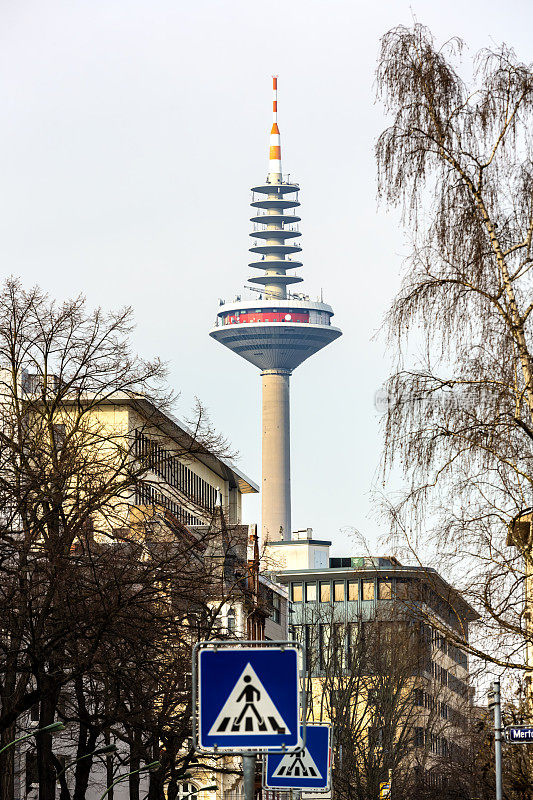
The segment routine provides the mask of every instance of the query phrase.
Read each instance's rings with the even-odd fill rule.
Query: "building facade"
[[[212,635],[224,638],[280,638],[286,636],[287,612],[287,591],[261,576],[256,526],[242,525],[242,496],[259,492],[259,487],[221,454],[210,449],[182,422],[166,411],[161,411],[144,398],[117,395],[96,405],[86,426],[98,442],[113,442],[112,455],[101,463],[111,467],[120,458],[136,480],[127,481],[123,494],[110,500],[111,511],[95,519],[91,535],[97,547],[128,547],[128,543],[146,539],[148,549],[174,536],[187,538],[191,558],[210,561],[206,573],[211,583],[205,587],[213,618]],[[117,745],[118,753],[94,760],[87,797],[97,799],[117,775],[128,771],[131,753],[121,738],[108,733],[97,738],[96,747],[112,743]],[[14,767],[14,799],[36,800],[38,794],[37,756],[32,738],[15,750]],[[77,758],[78,724],[72,721],[67,730],[54,739],[54,753],[66,766]],[[67,683],[63,688],[57,719],[75,718],[73,684]],[[17,732],[26,733],[39,728],[40,707],[37,703],[21,720]],[[196,782],[192,779],[179,786],[178,795],[186,795],[189,789],[213,783],[203,771]],[[175,608],[189,617],[185,634],[191,636],[190,647],[194,644],[193,620],[196,613],[194,599],[190,608]],[[128,781],[117,785],[114,790],[115,800],[129,797]],[[63,435],[68,428],[69,412],[67,403],[57,426]],[[68,787],[74,788],[75,769],[67,769],[65,776]],[[214,791],[204,793],[203,800],[215,800]],[[147,788],[147,777],[141,777],[141,793]]]
[[[467,655],[460,645],[468,643],[469,625],[479,615],[435,570],[419,566],[403,566],[395,557],[329,557],[330,541],[313,539],[311,529],[297,533],[297,540],[269,543],[270,564],[277,562],[276,579],[287,588],[290,602],[289,630],[306,648],[308,719],[333,722],[339,746],[334,750],[334,766],[338,780],[349,771],[366,769],[370,788],[369,756],[372,752],[376,774],[381,762],[383,781],[391,770],[396,771],[397,781],[411,779],[443,787],[450,776],[452,762],[460,763],[466,752],[473,697]]]

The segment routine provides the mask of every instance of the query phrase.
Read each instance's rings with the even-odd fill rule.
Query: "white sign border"
[[[195,750],[201,754],[246,755],[258,754],[300,752],[305,749],[306,739],[306,726],[303,722],[303,738],[299,738],[298,743],[290,748],[285,745],[278,747],[246,747],[202,746],[200,740],[200,690],[199,655],[202,650],[209,650],[228,649],[232,650],[253,649],[262,650],[266,649],[287,650],[296,650],[298,668],[296,681],[297,699],[300,712],[305,720],[306,712],[306,692],[301,690],[300,681],[305,679],[305,649],[300,642],[292,640],[277,641],[273,640],[208,640],[199,642],[193,647],[192,668],[192,739]]]

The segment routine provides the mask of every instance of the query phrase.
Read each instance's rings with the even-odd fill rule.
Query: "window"
[[[280,596],[273,592],[272,603],[273,609],[271,617],[274,622],[279,624],[281,619],[281,600]]]
[[[359,628],[359,624],[356,622],[351,622],[346,625],[347,631],[347,667],[350,668],[355,664],[354,652],[358,644]]]
[[[326,669],[328,665],[330,655],[330,642],[331,628],[329,624],[319,624],[319,639],[318,644],[319,650],[318,654],[319,668],[322,671]]]
[[[307,665],[310,671],[314,668],[314,655],[315,643],[312,637],[312,629],[311,625],[307,624],[304,626],[305,630],[305,638],[304,640],[306,653]]]
[[[424,745],[424,729],[420,727],[415,727],[415,746],[418,747],[423,747]]]
[[[320,582],[320,602],[328,602],[331,600],[331,596],[330,583],[328,582]]]
[[[414,703],[415,705],[420,707],[424,707],[425,696],[425,692],[421,689],[419,688],[415,688],[414,693]]]
[[[191,783],[183,783],[178,785],[177,796],[177,800],[192,800],[190,799],[198,797],[198,787]]]
[[[336,669],[345,669],[346,663],[346,655],[344,631],[344,625],[341,623],[333,623],[331,633],[331,653],[330,658],[334,659],[333,664]]]
[[[365,601],[374,600],[375,593],[374,590],[374,580],[363,580],[362,585],[362,599]]]
[[[293,602],[302,602],[303,596],[302,587],[302,583],[292,583],[291,586],[291,596]]]
[[[359,582],[356,580],[349,580],[348,583],[348,601],[358,601],[359,597]]]
[[[316,583],[306,583],[306,602],[312,602],[316,601]]]
[[[63,446],[66,439],[66,424],[53,424],[53,438],[55,447],[57,451],[60,451]]]
[[[305,626],[301,625],[290,625],[290,632],[293,639],[301,643],[305,634]]]
[[[408,580],[396,579],[396,596],[398,600],[404,600],[408,599],[409,595],[410,583]]]
[[[334,581],[334,602],[343,602],[345,593],[344,588],[344,581]]]
[[[378,596],[380,600],[392,600],[392,585],[390,580],[379,580],[378,585]]]
[[[227,629],[229,633],[235,633],[236,627],[236,618],[235,609],[230,608],[227,613]]]

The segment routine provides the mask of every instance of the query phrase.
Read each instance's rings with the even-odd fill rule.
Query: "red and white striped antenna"
[[[279,176],[272,182],[281,182],[281,149],[280,134],[277,122],[277,109],[278,105],[277,94],[277,85],[278,75],[272,76],[273,82],[273,124],[271,129],[270,140],[269,175],[274,176]]]

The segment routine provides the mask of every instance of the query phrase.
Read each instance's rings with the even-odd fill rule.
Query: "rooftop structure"
[[[263,399],[262,418],[262,542],[291,539],[290,458],[290,378],[292,371],[307,359],[341,335],[341,331],[331,325],[332,307],[320,301],[312,302],[304,294],[290,294],[288,287],[303,280],[293,272],[303,264],[291,257],[302,252],[297,241],[301,235],[298,226],[301,218],[294,213],[300,204],[298,199],[299,185],[282,178],[280,134],[277,122],[277,77],[273,77],[273,121],[270,138],[269,170],[265,182],[252,188],[252,205],[254,209],[251,253],[255,259],[248,266],[260,274],[249,279],[258,296],[229,303],[221,302],[215,326],[210,332],[211,336],[261,370]]]

